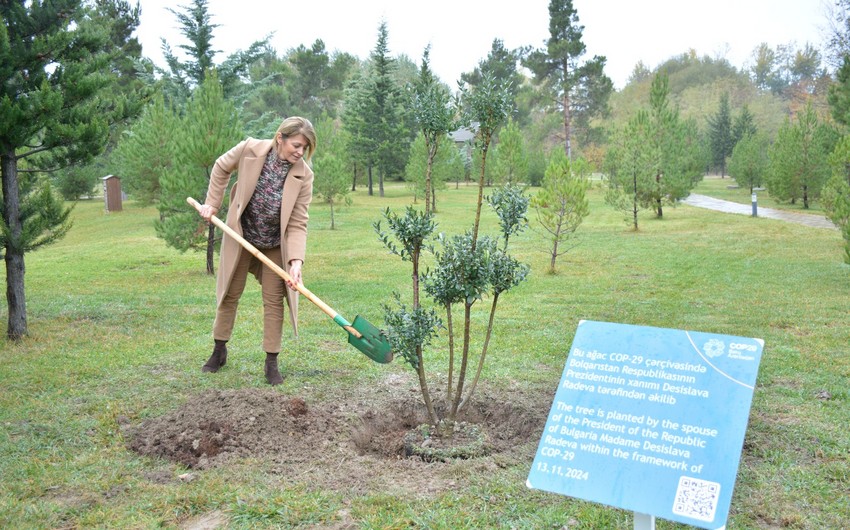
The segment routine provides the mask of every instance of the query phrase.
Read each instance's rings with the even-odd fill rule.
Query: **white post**
[[[655,530],[655,517],[651,515],[634,512],[634,530]]]

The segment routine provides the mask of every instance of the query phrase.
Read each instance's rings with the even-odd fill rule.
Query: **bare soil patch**
[[[426,495],[454,487],[459,474],[458,469],[486,471],[532,460],[553,396],[549,393],[490,395],[480,392],[459,419],[473,425],[484,434],[485,450],[470,459],[436,462],[405,454],[404,436],[428,419],[419,396],[418,387],[399,388],[398,377],[390,375],[387,381],[370,389],[357,389],[356,396],[349,395],[323,401],[288,394],[273,388],[208,391],[191,397],[180,408],[162,416],[124,427],[125,438],[130,449],[140,454],[162,458],[199,470],[231,465],[245,459],[258,459],[266,472],[285,476],[288,481],[296,480],[315,488],[336,490],[417,492]]]

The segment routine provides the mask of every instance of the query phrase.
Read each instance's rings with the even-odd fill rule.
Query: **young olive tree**
[[[387,221],[389,232],[385,232],[379,220],[374,227],[380,239],[391,253],[412,264],[412,305],[410,309],[402,303],[400,295],[395,293],[396,306],[384,305],[385,319],[387,326],[387,336],[395,352],[401,354],[404,359],[418,374],[421,392],[432,424],[440,422],[434,407],[427,381],[423,356],[423,348],[429,344],[442,324],[433,309],[426,309],[421,306],[420,299],[421,286],[420,265],[422,251],[428,248],[428,242],[436,227],[432,212],[419,212],[408,206],[404,216],[400,216],[387,209],[383,217]]]
[[[412,107],[415,119],[419,126],[427,155],[425,164],[424,181],[425,213],[431,212],[433,204],[431,197],[435,190],[433,171],[438,150],[442,144],[441,140],[459,126],[457,101],[452,98],[447,88],[436,79],[430,69],[429,57],[430,51],[430,46],[425,49],[419,76],[413,90]]]
[[[440,250],[434,250],[435,264],[427,274],[420,275],[419,266],[421,251],[434,228],[430,221],[431,213],[417,214],[410,208],[405,216],[400,218],[387,211],[384,216],[388,222],[394,238],[381,230],[380,223],[375,226],[381,239],[392,253],[413,264],[413,305],[410,311],[397,299],[397,308],[385,307],[387,335],[394,350],[402,355],[417,371],[431,422],[441,436],[450,437],[454,433],[458,414],[471,399],[483,368],[492,331],[497,304],[500,294],[524,281],[529,268],[506,253],[510,235],[519,231],[524,220],[527,204],[516,187],[493,195],[490,201],[499,214],[504,244],[501,248],[498,239],[479,235],[487,152],[495,131],[506,120],[510,105],[505,85],[485,76],[484,80],[470,91],[464,91],[466,119],[477,124],[476,147],[481,159],[477,207],[472,230],[453,236],[439,235]],[[439,417],[427,388],[423,358],[423,347],[429,343],[441,324],[435,312],[423,309],[420,303],[419,290],[420,283],[437,306],[445,308],[449,347],[448,383],[446,392],[447,410],[443,417]],[[471,359],[472,309],[476,302],[488,295],[492,295],[489,320],[473,383],[465,390],[466,378]],[[455,381],[455,332],[452,315],[454,305],[463,305],[462,347],[457,377]]]

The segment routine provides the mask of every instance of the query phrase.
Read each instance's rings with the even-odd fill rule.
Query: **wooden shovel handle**
[[[213,224],[234,239],[244,248],[263,263],[271,269],[279,276],[288,282],[292,282],[292,278],[288,273],[236,232],[219,218],[213,215],[210,220]],[[340,317],[337,312],[301,284],[295,284],[295,289],[300,293],[306,297],[330,317],[339,323]],[[363,337],[360,333],[350,325],[346,325],[340,324],[350,333],[359,338]],[[196,200],[191,197],[187,197],[187,202],[200,212],[201,206]]]

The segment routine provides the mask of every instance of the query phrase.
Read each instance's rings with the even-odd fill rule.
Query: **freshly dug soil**
[[[245,458],[261,459],[265,472],[277,473],[317,488],[340,490],[413,490],[425,494],[453,487],[455,474],[447,471],[455,464],[487,468],[532,460],[551,404],[552,394],[529,396],[513,395],[508,398],[480,395],[459,418],[482,433],[486,448],[464,463],[450,460],[443,462],[406,454],[404,437],[428,420],[416,388],[402,390],[378,388],[331,402],[311,402],[302,397],[287,395],[274,388],[209,391],[190,397],[184,405],[169,414],[124,427],[124,434],[129,448],[140,454],[168,459],[196,470],[229,465]],[[445,447],[452,443],[445,440],[431,440]],[[467,441],[464,436],[457,436],[459,442]]]

